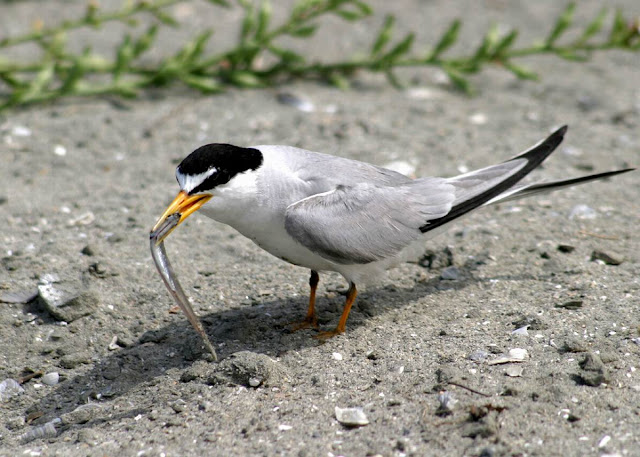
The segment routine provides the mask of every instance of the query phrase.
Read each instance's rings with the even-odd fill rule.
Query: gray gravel
[[[354,89],[344,92],[315,83],[291,84],[281,90],[316,107],[311,113],[279,101],[275,90],[237,91],[207,97],[177,88],[145,94],[139,100],[72,100],[11,112],[0,117],[0,296],[0,380],[21,378],[31,371],[60,374],[56,384],[34,377],[22,385],[25,391],[0,404],[0,455],[133,455],[454,456],[634,456],[640,448],[640,319],[640,173],[484,210],[455,225],[448,233],[426,243],[423,260],[393,269],[386,280],[362,292],[349,318],[347,333],[320,345],[311,329],[292,333],[287,323],[302,318],[307,306],[308,272],[269,256],[228,227],[194,215],[167,240],[167,252],[222,361],[218,365],[208,362],[199,339],[164,288],[148,253],[148,230],[178,190],[173,175],[176,162],[202,143],[288,144],[381,164],[398,163],[420,175],[451,175],[512,157],[564,123],[571,125],[564,143],[534,176],[545,180],[640,165],[640,60],[637,55],[609,51],[582,65],[544,57],[526,60],[543,75],[540,83],[515,81],[508,73],[493,68],[473,78],[480,95],[468,99],[443,84],[438,70],[406,70],[400,75],[422,90],[400,93],[375,76],[359,75]],[[525,40],[541,35],[561,7],[555,2],[407,2],[398,13],[398,27],[419,30],[419,40],[432,40],[454,16],[466,19],[460,51],[492,21],[517,26]],[[334,59],[364,45],[380,18],[355,26],[343,40],[344,25],[331,20],[312,54]],[[13,31],[43,15],[59,17],[68,1],[2,2],[0,28]],[[75,295],[90,294],[63,314],[31,297],[45,274],[73,281]],[[334,327],[341,313],[346,285],[339,276],[322,274],[317,297],[321,329]],[[358,408],[369,423],[358,427],[338,423],[335,408]],[[526,349],[528,357],[519,363],[487,364],[516,348]],[[603,2],[579,2],[578,21],[594,17]],[[638,1],[617,1],[629,14],[640,15]],[[206,20],[191,12],[195,29]],[[230,25],[215,23],[217,37]],[[104,41],[116,38],[107,27]],[[382,13],[393,3],[379,2]],[[527,325],[527,334],[512,334]]]

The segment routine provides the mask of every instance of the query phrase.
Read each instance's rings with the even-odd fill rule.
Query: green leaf
[[[335,87],[342,90],[348,90],[350,87],[350,83],[348,79],[341,74],[337,72],[332,72],[328,77],[328,81]]]
[[[384,23],[371,49],[371,55],[374,56],[378,55],[390,40],[392,35],[394,23],[395,23],[395,16],[387,15]]]
[[[254,15],[254,8],[252,3],[248,3],[245,7],[245,15],[242,24],[240,36],[241,42],[245,42],[249,37],[249,36],[254,34],[254,30],[256,26],[256,21]]]
[[[388,62],[392,62],[396,60],[404,54],[406,54],[410,49],[412,45],[415,38],[414,33],[409,33],[404,39],[391,49],[388,53],[384,55],[383,60]]]
[[[582,62],[588,60],[588,55],[584,54],[579,54],[575,51],[567,48],[565,49],[560,49],[556,51],[556,55],[566,60],[573,61]]]
[[[538,74],[531,70],[527,68],[513,63],[509,61],[503,63],[505,67],[510,71],[517,77],[520,79],[529,80],[538,80],[539,78]]]
[[[309,37],[314,34],[317,28],[317,25],[311,25],[307,26],[303,26],[296,29],[290,31],[289,34],[291,36],[304,38],[305,37]]]
[[[212,77],[199,76],[190,74],[182,75],[180,79],[189,86],[201,91],[205,93],[217,93],[222,91],[223,89],[222,85],[215,79]]]
[[[548,49],[552,47],[560,36],[562,35],[571,24],[573,20],[573,16],[575,9],[575,3],[569,3],[567,7],[559,17],[556,22],[553,28],[545,40],[545,47]]]
[[[255,74],[251,72],[242,70],[235,70],[237,71],[230,72],[227,76],[230,82],[235,85],[239,87],[248,88],[255,88],[264,87],[265,83]]]
[[[609,44],[619,45],[624,43],[625,39],[628,35],[628,31],[626,22],[622,12],[620,9],[617,9],[614,19],[613,25],[610,33],[609,40]]]
[[[90,48],[86,47],[82,54],[75,59],[72,67],[71,67],[63,81],[62,86],[58,89],[60,93],[72,93],[78,83],[85,74],[85,62],[90,56]]]
[[[206,0],[210,3],[217,5],[226,7],[230,7],[230,3],[225,0]]]
[[[365,3],[361,1],[352,1],[333,2],[336,6],[335,10],[331,4],[329,8],[333,13],[338,15],[344,19],[348,21],[354,21],[359,20],[372,14],[372,9]],[[355,10],[349,9],[337,9],[337,7],[344,4],[348,4],[355,7]]]
[[[163,24],[174,27],[179,27],[179,22],[174,18],[170,15],[158,9],[153,9],[149,12]]]
[[[208,41],[213,33],[213,29],[208,29],[200,34],[193,40],[185,45],[185,46],[181,52],[181,55],[185,63],[190,63],[196,60],[201,56]]]
[[[586,43],[590,38],[599,32],[602,28],[608,11],[606,7],[603,7],[599,13],[593,21],[586,27],[584,31],[580,37],[576,42],[582,44]]]
[[[483,39],[483,41],[476,51],[473,58],[474,60],[479,61],[484,60],[488,57],[494,55],[493,50],[498,42],[499,31],[497,24],[493,23],[490,27]]]
[[[512,30],[499,41],[495,46],[492,53],[495,58],[500,56],[511,47],[513,43],[516,39],[518,35],[518,30]]]
[[[344,0],[346,1],[340,3],[352,5],[353,6],[358,10],[359,14],[363,17],[371,15],[373,13],[373,9],[364,1],[358,0]]]
[[[158,29],[158,24],[154,24],[148,28],[146,32],[141,35],[134,43],[132,52],[134,57],[137,57],[149,49],[155,39]]]
[[[442,68],[445,72],[455,87],[470,95],[474,92],[468,80],[462,76],[462,74],[455,69],[445,64]]]
[[[24,82],[20,80],[10,73],[0,72],[0,80],[1,80],[6,84],[13,89],[19,89],[25,87],[25,86]]]
[[[43,66],[31,82],[20,95],[22,100],[28,101],[45,91],[46,87],[52,82],[55,75],[55,61],[49,61],[43,65]]]
[[[268,47],[269,51],[280,58],[282,62],[287,63],[303,63],[305,60],[305,58],[291,50],[279,48],[272,45]]]
[[[294,4],[290,18],[291,20],[296,21],[305,20],[315,9],[320,7],[324,2],[326,0],[299,0]]]
[[[404,89],[406,85],[402,83],[393,72],[391,69],[387,69],[389,70],[385,71],[385,75],[387,79],[394,88],[399,89]]]
[[[120,77],[123,72],[125,72],[134,56],[134,50],[131,36],[128,34],[126,34],[122,42],[118,47],[116,53],[116,60],[113,72],[114,78],[117,79]]]
[[[262,41],[267,32],[271,17],[272,13],[272,8],[270,2],[266,0],[264,0],[261,5],[258,15],[258,18],[255,35],[256,40]]]
[[[461,21],[457,19],[451,23],[449,27],[446,31],[442,36],[434,48],[430,55],[429,60],[433,60],[437,59],[440,55],[448,49],[457,41],[459,32],[461,25]]]

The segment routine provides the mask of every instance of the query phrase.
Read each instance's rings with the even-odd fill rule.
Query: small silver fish
[[[169,292],[182,310],[193,327],[201,336],[206,347],[213,356],[214,361],[217,361],[217,355],[215,350],[190,304],[175,274],[167,256],[164,246],[164,238],[179,224],[181,216],[180,213],[174,213],[160,220],[153,229],[150,234],[150,247],[153,260]]]

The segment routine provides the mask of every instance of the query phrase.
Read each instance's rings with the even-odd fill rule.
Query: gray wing
[[[455,199],[455,187],[440,178],[424,178],[393,186],[360,183],[352,186],[337,186],[334,190],[318,194],[301,200],[288,207],[285,216],[285,228],[290,235],[307,248],[323,257],[341,264],[367,263],[396,255],[405,247],[421,237],[420,227],[427,221],[443,217],[449,212]]]

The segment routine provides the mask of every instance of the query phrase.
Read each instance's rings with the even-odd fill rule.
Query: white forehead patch
[[[186,174],[182,174],[179,170],[176,170],[176,177],[178,181],[180,188],[184,191],[188,193],[192,191],[201,184],[205,180],[219,170],[215,166],[205,172],[193,175]]]

